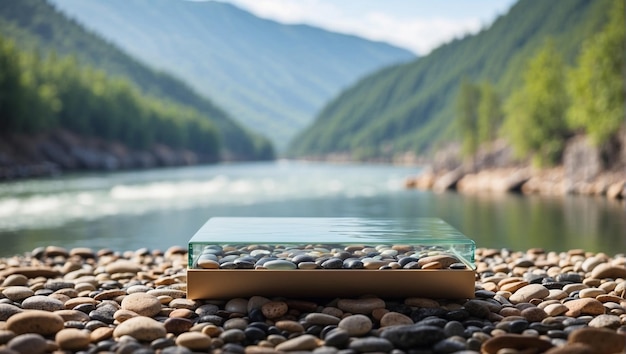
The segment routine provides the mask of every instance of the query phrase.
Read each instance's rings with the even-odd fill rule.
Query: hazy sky
[[[373,40],[384,41],[410,50],[423,56],[436,47],[457,37],[461,37],[468,32],[474,33],[489,24],[499,15],[506,13],[516,0],[218,0],[232,3],[261,17],[275,20],[284,23],[305,23],[337,32],[353,34]]]

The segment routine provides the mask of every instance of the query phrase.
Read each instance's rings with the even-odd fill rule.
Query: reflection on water
[[[69,248],[80,246],[121,250],[137,249],[143,247],[165,249],[172,245],[185,245],[194,232],[211,216],[316,216],[333,217],[346,216],[403,218],[440,217],[476,241],[479,247],[523,249],[538,247],[557,251],[578,248],[612,254],[626,249],[626,210],[623,203],[608,200],[574,196],[549,198],[512,195],[488,195],[470,196],[451,193],[436,194],[429,192],[402,189],[404,178],[420,171],[415,168],[374,165],[342,165],[278,162],[224,165],[67,177],[51,180],[25,181],[0,185],[0,236],[5,244],[0,254],[7,255],[28,251],[37,246],[52,244]]]

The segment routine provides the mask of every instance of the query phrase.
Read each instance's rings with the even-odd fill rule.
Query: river
[[[69,175],[50,179],[26,180],[0,184],[0,256],[21,254],[40,246],[55,245],[70,249],[74,247],[106,248],[121,251],[143,248],[164,250],[173,245],[186,246],[188,240],[207,219],[214,216],[386,217],[393,218],[439,217],[476,241],[478,247],[521,249],[536,247],[557,251],[579,248],[594,252],[613,254],[626,251],[626,209],[623,202],[578,196],[550,197],[508,195],[461,195],[454,192],[440,193],[404,189],[403,184],[406,177],[419,173],[420,168],[379,165],[333,164],[278,161],[259,163],[226,164],[127,172]]]

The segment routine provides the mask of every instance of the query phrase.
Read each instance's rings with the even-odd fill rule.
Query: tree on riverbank
[[[73,57],[57,58],[54,54],[42,59],[38,54],[19,51],[13,43],[0,37],[0,110],[2,114],[0,121],[0,131],[5,134],[37,134],[60,128],[67,129],[78,134],[119,142],[135,149],[147,149],[157,143],[180,149],[189,149],[201,155],[215,159],[219,156],[220,142],[217,130],[210,120],[192,108],[183,106],[165,99],[159,99],[143,94],[129,81],[120,77],[108,77],[102,72],[89,67],[79,66]]]
[[[565,77],[565,65],[553,42],[547,41],[536,56],[529,61],[523,77],[523,85],[510,96],[504,106],[506,117],[503,133],[510,141],[519,156],[532,156],[534,163],[539,166],[552,165],[557,163],[564,146],[564,138],[567,132],[567,127],[564,117],[568,104],[564,81]]]
[[[610,20],[604,30],[596,35],[584,45],[584,49],[578,58],[578,65],[570,71],[568,79],[568,91],[572,99],[572,103],[567,113],[568,121],[573,128],[580,128],[590,136],[592,142],[599,145],[611,138],[625,122],[624,99],[626,92],[624,81],[626,74],[626,24],[624,1],[616,0],[610,13]]]

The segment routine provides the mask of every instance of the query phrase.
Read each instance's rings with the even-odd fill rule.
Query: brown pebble
[[[521,316],[522,316],[527,320],[530,322],[540,322],[547,317],[548,317],[548,315],[543,309],[536,307],[530,307],[521,311]]]
[[[167,333],[163,324],[149,317],[139,316],[127,320],[116,327],[113,334],[115,338],[119,338],[125,335],[128,335],[140,341],[149,342],[156,339],[164,337]]]
[[[379,308],[385,308],[385,303],[382,299],[378,298],[364,298],[362,299],[340,299],[337,303],[337,307],[343,311],[349,313],[370,315],[374,309]]]
[[[549,350],[544,354],[595,354],[594,347],[581,343],[568,343],[561,347],[556,347]]]
[[[413,320],[409,317],[403,314],[396,312],[387,312],[380,320],[380,327],[384,327],[402,325],[410,325],[414,324]]]
[[[308,334],[305,334],[288,340],[276,345],[275,350],[278,351],[284,351],[288,352],[295,351],[311,351],[316,348],[320,345],[319,339],[312,335]]]
[[[532,299],[543,299],[549,295],[549,290],[542,285],[538,284],[529,284],[519,289],[509,297],[509,301],[510,301],[514,304],[528,302]]]
[[[304,327],[299,322],[290,320],[281,320],[283,321],[278,321],[274,324],[278,329],[286,331],[292,333],[300,333],[304,332]]]
[[[586,344],[594,348],[596,354],[602,354],[619,353],[625,350],[626,342],[626,337],[615,333],[615,331],[603,328],[593,328],[589,327],[576,330],[571,333],[568,339],[568,343],[579,343]]]
[[[595,267],[591,272],[591,278],[602,279],[609,278],[613,279],[622,278],[626,278],[626,267],[620,266],[614,266],[610,264],[606,263],[602,263]]]
[[[101,327],[94,329],[90,334],[90,340],[95,343],[111,338],[113,334],[114,329],[110,327]]]
[[[11,316],[7,321],[6,328],[17,334],[32,333],[42,334],[43,336],[54,335],[64,327],[64,322],[62,317],[54,313],[41,310],[28,310]]]
[[[193,351],[204,351],[208,350],[211,346],[211,338],[203,333],[195,332],[187,332],[185,333],[181,333],[176,339],[176,344],[179,346],[185,347]]]
[[[269,319],[276,319],[284,316],[288,311],[288,306],[286,302],[280,301],[271,301],[262,305],[261,310],[264,316]]]
[[[187,319],[183,318],[167,318],[163,323],[167,332],[177,335],[181,333],[187,332],[193,326],[193,322]]]
[[[88,331],[81,330],[72,328],[66,328],[58,332],[55,337],[56,342],[62,350],[76,351],[85,349],[89,346],[90,342],[90,335]]]
[[[589,298],[582,299],[577,299],[565,302],[564,305],[568,308],[568,312],[565,313],[566,316],[574,317],[578,317],[582,314],[591,315],[599,315],[605,313],[605,309],[601,302],[595,299]]]
[[[531,337],[513,334],[504,334],[492,338],[484,342],[481,347],[481,353],[488,354],[496,354],[501,353],[500,350],[507,348],[514,349],[520,351],[526,350],[534,348],[537,352],[543,352],[553,347],[552,343],[537,337]]]
[[[162,306],[159,300],[154,296],[144,293],[133,293],[125,296],[121,303],[122,309],[129,310],[134,312],[142,316],[152,317],[161,312]]]

